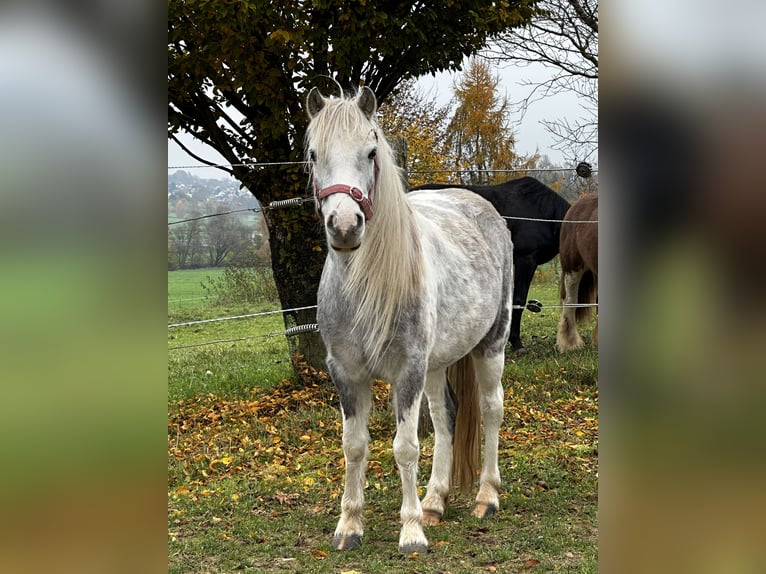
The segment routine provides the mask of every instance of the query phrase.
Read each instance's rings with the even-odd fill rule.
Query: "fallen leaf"
[[[312,552],[312,556],[316,558],[324,559],[328,556],[327,552],[320,550],[313,550]]]
[[[527,559],[521,569],[523,571],[529,570],[530,569],[539,564],[540,564],[540,561],[535,559]]]

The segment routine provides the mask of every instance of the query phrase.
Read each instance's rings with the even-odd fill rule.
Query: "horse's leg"
[[[514,263],[515,267],[514,272],[513,305],[511,316],[511,324],[509,340],[513,349],[519,350],[523,347],[520,336],[520,330],[521,320],[532,280],[537,267],[535,257],[532,253],[521,257],[516,257]]]
[[[361,545],[363,530],[364,487],[369,438],[368,421],[371,404],[371,388],[369,382],[357,384],[346,377],[333,361],[328,361],[328,367],[338,390],[343,418],[343,433],[342,438],[346,469],[344,493],[341,504],[341,516],[337,525],[332,542],[335,548],[341,550],[354,549]]]
[[[394,392],[394,402],[397,420],[397,429],[393,444],[394,457],[398,467],[402,483],[401,529],[399,543],[399,551],[406,555],[416,552],[423,554],[427,552],[428,542],[422,527],[422,508],[417,492],[417,477],[419,453],[419,443],[417,433],[419,410],[423,392],[425,376],[421,368],[412,368],[397,382]]]
[[[584,343],[577,330],[576,317],[576,307],[571,307],[567,305],[573,305],[578,303],[578,297],[579,285],[584,273],[584,268],[564,273],[562,278],[565,295],[561,298],[563,306],[561,317],[558,327],[557,333],[556,346],[560,352],[567,352],[582,347]]]
[[[485,518],[499,509],[499,491],[501,484],[498,462],[499,431],[503,420],[503,404],[504,394],[501,381],[504,365],[504,353],[484,356],[479,353],[474,353],[474,362],[480,395],[480,405],[484,431],[484,456],[479,488],[473,513],[476,517]]]
[[[426,493],[422,503],[423,513],[423,524],[434,525],[441,522],[446,506],[446,502],[450,487],[450,479],[452,464],[452,443],[454,431],[456,408],[455,398],[447,381],[445,371],[441,370],[427,373],[425,390],[428,401],[430,414],[433,424],[435,441],[432,470]]]

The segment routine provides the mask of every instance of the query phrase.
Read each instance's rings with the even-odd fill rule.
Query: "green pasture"
[[[293,372],[286,339],[282,336],[270,336],[285,330],[280,313],[262,316],[203,323],[168,328],[168,398],[172,401],[195,396],[200,393],[214,393],[223,396],[238,396],[256,386],[269,386],[291,376]],[[223,273],[221,269],[168,271],[168,324],[176,324],[274,311],[280,308],[278,301],[263,301],[253,304],[223,306],[215,304],[215,298],[202,286]]]
[[[170,573],[243,572],[393,573],[544,572],[597,572],[598,404],[598,351],[591,346],[562,356],[553,349],[560,310],[546,307],[538,314],[526,312],[522,321],[523,351],[508,351],[504,376],[505,415],[500,444],[500,467],[504,483],[500,511],[483,522],[470,516],[473,494],[453,493],[443,524],[426,529],[431,546],[426,556],[400,556],[397,550],[401,488],[391,447],[395,424],[388,402],[389,387],[380,381],[375,387],[375,403],[370,423],[371,442],[366,489],[366,525],[362,549],[346,552],[335,552],[330,543],[339,512],[343,473],[339,408],[335,392],[325,373],[302,367],[296,377],[284,336],[265,336],[285,329],[280,315],[179,327],[168,329],[168,567]],[[204,295],[194,286],[215,270],[168,273],[169,323],[258,312],[278,308],[278,301],[220,308],[209,298],[189,307],[173,307],[170,300]],[[549,304],[558,304],[557,261],[540,268],[529,296]],[[420,483],[424,489],[429,475],[433,444],[429,435],[421,440]],[[176,349],[197,343],[243,337],[247,340]],[[589,344],[593,324],[580,330]]]
[[[168,306],[169,314],[174,314],[186,309],[203,309],[209,306],[209,297],[202,287],[203,282],[209,277],[217,277],[224,271],[221,269],[211,268],[207,269],[191,269],[168,272]]]

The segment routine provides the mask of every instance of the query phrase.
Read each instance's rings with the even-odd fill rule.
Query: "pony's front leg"
[[[355,549],[361,545],[363,533],[363,520],[364,488],[369,438],[368,421],[371,404],[371,390],[369,380],[359,385],[348,381],[333,368],[333,379],[338,389],[343,419],[343,434],[342,438],[346,469],[345,486],[341,504],[341,515],[332,540],[334,548],[341,550]]]
[[[401,529],[399,543],[400,552],[407,555],[417,552],[421,554],[428,552],[428,541],[422,529],[422,510],[417,491],[417,482],[419,451],[419,443],[417,434],[418,420],[424,381],[424,375],[414,374],[398,382],[395,392],[394,403],[396,408],[397,430],[393,445],[394,457],[399,469],[402,485]]]

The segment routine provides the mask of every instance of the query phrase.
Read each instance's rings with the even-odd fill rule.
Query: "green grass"
[[[343,473],[339,408],[333,387],[322,372],[297,381],[278,382],[293,375],[284,338],[263,338],[186,350],[169,351],[169,458],[168,495],[169,573],[238,572],[356,572],[368,574],[396,572],[560,572],[589,573],[597,571],[598,352],[591,346],[562,356],[553,349],[560,309],[544,308],[540,314],[525,313],[521,326],[525,350],[508,353],[504,377],[505,417],[500,439],[500,464],[503,483],[500,511],[483,522],[470,516],[473,494],[453,493],[443,524],[425,530],[431,544],[428,555],[402,558],[397,551],[401,486],[391,447],[395,425],[388,403],[388,387],[378,384],[370,426],[371,441],[366,490],[366,520],[363,547],[359,551],[337,552],[329,545],[339,512]],[[211,324],[176,333],[169,344],[282,329],[281,318],[263,328],[245,320]],[[556,265],[541,268],[529,296],[554,305],[558,300]],[[420,485],[425,488],[431,463],[432,437],[421,441]],[[200,309],[203,315],[238,310]],[[592,325],[580,330],[589,343]]]
[[[171,402],[203,393],[213,393],[224,397],[241,396],[254,387],[269,386],[292,376],[293,370],[290,360],[287,342],[283,336],[269,336],[284,331],[284,324],[280,314],[174,327],[168,329],[168,397]],[[168,324],[174,324],[225,317],[233,317],[276,310],[280,308],[279,301],[265,301],[255,304],[232,306],[217,306],[205,294],[202,284],[208,277],[217,278],[224,270],[218,269],[168,271]],[[241,338],[246,340],[198,346],[194,345]],[[171,305],[172,300],[193,299],[185,304]]]
[[[206,291],[201,287],[207,278],[215,278],[223,274],[223,269],[217,268],[204,268],[200,269],[179,270],[168,272],[168,305],[169,313],[174,313],[183,310],[198,309],[208,307],[210,302]]]

